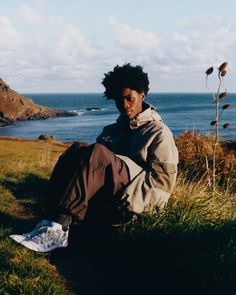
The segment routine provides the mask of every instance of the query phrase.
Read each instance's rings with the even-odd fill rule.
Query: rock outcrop
[[[21,95],[15,91],[10,88],[1,78],[0,80],[0,127],[1,127],[13,124],[17,121],[22,120],[33,120],[44,119],[61,116],[75,116],[78,114],[74,113],[56,109],[52,109],[48,107],[35,104],[32,100],[26,97]]]

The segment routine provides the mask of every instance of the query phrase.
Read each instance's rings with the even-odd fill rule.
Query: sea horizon
[[[31,99],[37,104],[73,112],[77,113],[77,117],[60,117],[46,120],[24,121],[19,121],[14,125],[4,127],[0,129],[0,136],[10,136],[36,139],[39,135],[44,134],[55,137],[56,139],[64,141],[81,141],[94,142],[104,126],[114,123],[119,115],[113,100],[109,100],[104,97],[102,93],[24,93],[23,95]],[[156,108],[166,124],[171,130],[176,137],[187,130],[192,131],[199,129],[201,134],[205,135],[211,133],[212,129],[210,123],[215,118],[215,104],[211,93],[207,92],[202,93],[168,92],[161,93],[159,92],[151,92],[146,96],[145,100]],[[221,104],[232,103],[232,108],[225,110],[221,118],[220,134],[223,138],[236,141],[236,108],[234,108],[234,103],[236,97],[236,93],[229,93],[227,97]],[[227,129],[222,128],[222,123],[230,123],[231,127]]]
[[[80,92],[19,92],[19,94],[24,96],[28,95],[41,94],[53,94],[58,95],[63,94],[61,95],[70,94],[102,94],[103,96],[103,92],[96,91],[96,92],[91,91],[85,92],[87,91],[82,92],[84,91]],[[151,92],[153,91],[149,91],[147,95],[158,94],[208,94],[212,95],[213,93],[216,94],[216,92],[200,92],[194,91],[188,92],[190,91],[182,92],[184,91],[179,92],[173,91],[163,91],[161,92],[157,91]],[[227,94],[236,94],[236,92],[227,92]]]

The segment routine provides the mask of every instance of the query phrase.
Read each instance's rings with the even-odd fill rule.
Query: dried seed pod
[[[208,68],[206,72],[205,71],[206,75],[208,75],[212,74],[213,71],[213,67],[209,67],[211,68]]]
[[[223,62],[225,63],[222,63],[218,69],[220,72],[221,72],[226,69],[228,63],[227,62]]]
[[[225,129],[230,127],[230,124],[229,123],[225,123],[223,126],[224,130]]]
[[[212,126],[216,125],[216,122],[218,121],[214,120],[212,121],[211,121],[210,125],[211,123],[211,127]]]
[[[227,71],[226,70],[222,70],[221,72],[221,76],[224,77],[226,75]]]
[[[230,104],[227,104],[223,105],[222,109],[224,110],[227,109],[231,108],[232,105]]]
[[[219,94],[219,98],[222,100],[227,96],[227,92],[225,89],[225,91]]]

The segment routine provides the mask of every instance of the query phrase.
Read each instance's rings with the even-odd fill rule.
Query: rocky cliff
[[[75,116],[75,113],[68,112],[61,110],[53,109],[43,106],[35,104],[32,100],[28,98],[21,95],[15,91],[10,88],[1,78],[0,80],[0,127],[6,126],[14,123],[19,120],[28,120],[45,119],[53,117],[64,116]]]

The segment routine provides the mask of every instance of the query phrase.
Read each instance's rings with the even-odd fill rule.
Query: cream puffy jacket
[[[128,121],[124,116],[120,115],[116,123],[105,127],[97,139],[97,142],[106,146],[127,164],[129,171],[131,180],[128,186],[126,187],[122,198],[129,211],[136,213],[148,212],[152,210],[157,206],[163,208],[167,202],[174,187],[176,181],[178,158],[178,152],[171,131],[164,123],[159,115],[151,105],[143,102],[143,111],[132,120]]]

